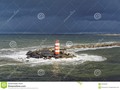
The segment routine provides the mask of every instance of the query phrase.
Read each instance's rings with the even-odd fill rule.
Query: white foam
[[[14,60],[22,62],[25,64],[31,64],[33,66],[39,65],[50,64],[54,64],[52,63],[57,62],[61,64],[67,64],[71,63],[76,62],[76,64],[80,64],[87,61],[96,61],[97,62],[106,60],[106,58],[101,56],[94,55],[82,54],[76,55],[76,57],[72,58],[67,58],[57,59],[53,58],[49,59],[45,59],[41,58],[37,59],[33,58],[27,59],[26,56],[27,51],[20,51],[22,52],[17,52],[13,54],[9,55],[3,55],[2,57],[14,59]]]
[[[28,51],[29,50],[34,50],[38,47],[36,46],[34,47],[22,48],[18,48],[10,49],[12,48],[6,49],[0,49],[1,53],[5,51],[12,51],[15,53],[9,52],[12,54],[5,55],[1,55],[0,57],[6,58],[10,58],[17,61],[23,62],[23,64],[31,64],[32,66],[36,65],[49,64],[54,64],[52,63],[57,62],[61,64],[68,64],[72,62],[72,63],[75,62],[77,63],[75,64],[80,64],[87,61],[95,61],[97,62],[106,60],[107,58],[101,56],[95,55],[82,54],[76,55],[77,56],[73,58],[69,58],[55,59],[56,58],[46,59],[46,60],[42,58],[38,59],[32,58],[28,59],[26,58],[26,54]],[[107,46],[109,47],[105,47],[89,48],[81,48],[69,49],[68,51],[72,52],[72,53],[80,51],[92,50],[103,49],[118,47],[120,47],[120,46]],[[105,42],[108,43],[115,43],[113,42]],[[8,65],[10,65],[9,63]]]
[[[33,58],[27,59],[26,56],[27,58],[26,53],[29,51],[25,49],[18,49],[20,50],[12,49],[14,50],[8,49],[3,49],[0,51],[8,51],[6,50],[14,51],[14,53],[6,55],[1,55],[0,57],[9,58],[13,59],[17,61],[23,62],[23,64],[30,64],[34,66],[35,65],[50,64],[54,64],[52,63],[57,62],[63,64],[68,64],[72,62],[77,62],[78,64],[88,61],[95,61],[97,62],[106,60],[107,58],[101,56],[95,55],[82,54],[76,55],[75,53],[76,57],[72,58],[68,58],[56,59],[55,58],[47,59],[46,60],[42,58],[38,59]],[[104,47],[90,48],[81,48],[69,49],[68,51],[72,53],[82,51],[91,50],[104,49],[118,47],[120,46],[110,46],[108,47]]]
[[[18,65],[13,63],[11,64],[4,64],[0,65],[0,67],[5,66],[13,65],[11,66],[16,65]]]

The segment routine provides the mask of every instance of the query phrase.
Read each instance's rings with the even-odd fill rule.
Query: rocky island
[[[47,59],[54,58],[58,59],[56,58],[71,58],[75,57],[75,55],[70,53],[68,53],[66,49],[60,49],[60,45],[59,40],[56,40],[55,45],[53,48],[46,48],[39,50],[32,51],[28,51],[26,55],[27,55],[27,58],[42,58]]]
[[[54,58],[58,59],[56,58],[71,58],[76,56],[72,54],[67,52],[66,51],[65,49],[61,49],[60,52],[60,54],[56,55],[54,52],[56,51],[46,48],[45,48],[41,50],[29,51],[28,51],[26,55],[27,55],[27,58],[42,58],[47,59]]]

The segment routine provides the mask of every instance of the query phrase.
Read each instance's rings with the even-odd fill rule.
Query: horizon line
[[[83,34],[120,34],[120,33],[114,33],[110,32],[112,33],[108,32],[86,32],[72,33],[39,33],[25,32],[19,32],[5,33],[1,32],[0,35],[5,34],[17,34],[15,35],[20,34],[27,35],[25,34],[32,35],[64,35],[62,34],[70,35],[74,34],[74,35],[78,34],[76,35]]]

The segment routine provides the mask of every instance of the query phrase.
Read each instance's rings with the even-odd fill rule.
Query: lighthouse
[[[55,55],[59,55],[60,53],[60,45],[59,40],[56,40],[55,42],[54,53]]]

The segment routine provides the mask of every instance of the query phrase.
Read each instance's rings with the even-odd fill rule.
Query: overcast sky
[[[35,33],[46,34],[50,33],[54,34],[59,33],[80,33],[84,32],[89,33],[87,32],[93,33],[91,32],[98,33],[120,33],[120,0],[0,0],[0,33]]]

